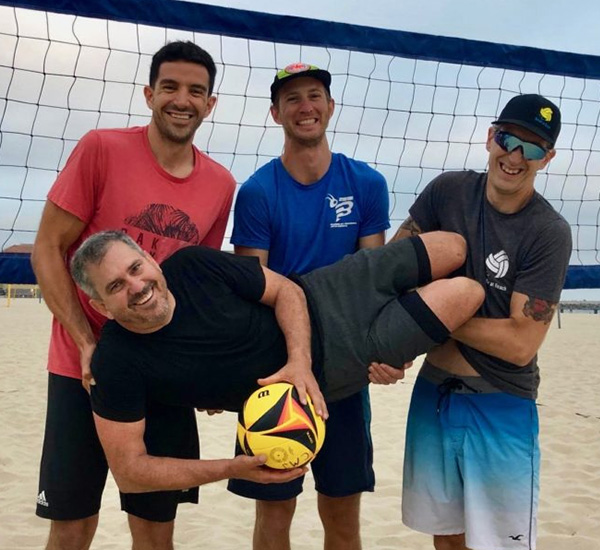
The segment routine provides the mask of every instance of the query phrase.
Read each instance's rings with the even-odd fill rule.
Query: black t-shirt
[[[485,300],[476,316],[491,318],[507,318],[510,314],[510,302],[513,291],[558,303],[565,278],[571,251],[571,233],[569,225],[537,191],[524,208],[517,213],[504,214],[491,207],[485,196],[487,173],[466,172],[447,172],[434,179],[424,190],[410,209],[410,214],[423,231],[444,230],[457,232],[466,238],[468,249],[466,275],[480,282],[486,288]],[[479,374],[501,390],[527,398],[536,398],[539,381],[539,371],[536,358],[524,368],[484,353],[460,343],[459,348],[467,360]]]
[[[239,410],[244,401],[257,386],[256,380],[271,374],[283,366],[287,359],[286,345],[272,308],[259,303],[265,288],[265,279],[257,258],[236,256],[202,247],[185,247],[161,264],[169,288],[175,297],[176,305],[172,322],[155,333],[136,334],[125,329],[113,321],[106,322],[92,361],[92,370],[96,383],[92,390],[92,408],[102,417],[118,421],[137,421],[145,416],[146,402],[153,401],[174,405]]]

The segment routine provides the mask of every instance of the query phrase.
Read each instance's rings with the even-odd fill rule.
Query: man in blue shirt
[[[271,116],[283,127],[285,138],[283,154],[256,171],[241,188],[237,198],[232,240],[237,254],[258,256],[262,264],[284,275],[292,273],[303,274],[316,268],[328,265],[359,249],[384,245],[386,230],[389,226],[389,202],[387,185],[383,176],[364,163],[330,151],[325,131],[336,107],[330,93],[331,73],[311,65],[297,62],[278,72],[271,87]],[[312,465],[318,495],[318,506],[325,533],[325,549],[330,550],[360,550],[359,510],[361,492],[374,490],[369,394],[366,388],[357,394],[330,405],[326,442]],[[296,505],[296,497],[302,490],[302,478],[283,485],[262,485],[240,480],[230,480],[229,489],[234,493],[257,500],[254,541],[254,550],[290,549],[289,531]]]

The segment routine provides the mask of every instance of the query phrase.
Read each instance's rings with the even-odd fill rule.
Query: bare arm
[[[296,386],[302,403],[306,402],[306,392],[311,397],[317,413],[324,418],[328,417],[324,399],[312,371],[311,340],[311,330],[306,297],[303,290],[287,278],[263,267],[266,282],[265,289],[261,302],[274,308],[277,320],[286,340],[288,360],[285,366],[279,371],[270,377],[258,381],[262,384],[267,384],[282,381],[288,381]]]
[[[385,241],[385,232],[383,231],[378,233],[359,238],[358,245],[358,249],[375,248],[384,245]]]
[[[539,299],[516,292],[512,293],[510,308],[510,317],[503,319],[475,318],[468,321],[451,335],[454,339],[483,352],[520,366],[526,366],[533,358],[541,346],[549,328],[557,303]]]
[[[418,235],[423,232],[416,222],[410,216],[402,223],[397,231],[390,241],[390,242],[394,242],[400,240],[400,239]]]
[[[80,305],[72,279],[65,263],[65,256],[68,249],[83,232],[86,224],[75,216],[60,208],[50,201],[46,201],[31,258],[33,269],[45,300],[50,310],[67,331],[79,349],[83,378],[82,382],[88,391],[91,380],[90,361],[95,345],[95,339],[87,319]]]
[[[254,248],[247,247],[235,245],[234,250],[236,255],[245,256],[254,256],[258,257],[261,265],[266,267],[268,263],[269,254],[269,250]]]
[[[260,483],[280,483],[290,481],[306,473],[306,467],[279,471],[261,467],[267,457],[263,455],[255,457],[239,456],[232,459],[209,460],[181,459],[148,455],[143,439],[145,427],[145,420],[127,423],[108,420],[94,414],[96,428],[111,470],[119,489],[126,493],[138,493],[156,491],[185,489],[208,483],[231,478],[243,479]]]

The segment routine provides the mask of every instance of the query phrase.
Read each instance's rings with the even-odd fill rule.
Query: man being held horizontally
[[[303,400],[307,393],[312,397],[317,413],[326,418],[326,404],[356,393],[368,382],[367,366],[372,360],[399,366],[447,338],[477,310],[484,295],[480,284],[466,278],[440,279],[463,264],[466,252],[464,240],[455,233],[435,232],[346,256],[342,261],[298,277],[297,284],[261,265],[256,257],[241,257],[201,247],[183,247],[160,266],[121,232],[103,232],[87,238],[73,258],[70,269],[75,280],[89,294],[91,307],[115,321],[106,322],[91,364],[96,383],[92,388],[92,405],[98,433],[117,484],[123,492],[170,491],[232,477],[264,481],[286,480],[285,472],[265,473],[260,466],[262,458],[239,456],[228,460],[210,461],[180,458],[178,432],[166,424],[149,434],[145,411],[154,404],[238,411],[258,383],[293,382]],[[159,439],[164,443],[161,456],[153,456],[149,446]],[[304,473],[303,468],[290,471],[288,480]]]
[[[403,522],[411,528],[433,535],[435,550],[535,549],[539,474],[538,421],[535,401],[539,382],[537,353],[549,328],[562,288],[571,251],[570,226],[534,188],[536,173],[545,168],[555,155],[555,144],[562,123],[559,108],[541,95],[527,94],[511,98],[488,132],[486,146],[490,156],[488,173],[445,172],[430,183],[410,209],[410,216],[403,224],[393,240],[435,230],[456,231],[467,240],[466,275],[480,282],[485,289],[485,301],[475,317],[454,331],[451,339],[428,353],[413,392],[407,427],[403,497]]]
[[[331,74],[313,65],[297,63],[278,71],[271,86],[271,116],[283,128],[285,140],[283,154],[258,170],[242,186],[237,196],[232,240],[237,254],[257,256],[262,264],[283,275],[301,274],[332,263],[359,249],[380,246],[385,243],[385,231],[389,226],[389,198],[385,179],[368,165],[331,152],[325,133],[334,111],[334,101],[330,93]],[[361,492],[374,489],[373,452],[370,431],[370,407],[368,387],[328,406],[327,436],[323,447],[311,465],[318,493],[318,509],[324,528],[325,550],[361,550],[359,517]],[[254,550],[285,550],[290,548],[290,528],[304,477],[287,484],[261,485],[234,479],[229,482],[229,490],[239,495],[256,499],[256,518],[253,542]]]
[[[33,266],[46,302],[54,315],[48,362],[48,407],[40,479],[37,515],[52,520],[47,550],[87,550],[95,533],[108,466],[95,430],[88,392],[91,376],[89,363],[105,318],[92,309],[83,293],[77,293],[65,263],[86,236],[103,229],[124,229],[143,248],[160,262],[181,247],[200,244],[216,248],[221,247],[235,187],[231,173],[192,146],[195,132],[214,107],[216,99],[212,94],[216,71],[214,61],[206,51],[191,42],[173,42],[160,49],[152,58],[149,85],[144,88],[145,100],[153,115],[147,127],[91,131],[80,140],[49,193],[32,255]],[[121,507],[127,512],[135,550],[172,548],[173,523],[178,502],[197,502],[197,491],[138,496],[121,495]],[[181,408],[155,407],[148,415],[148,424],[168,422],[187,432],[188,438],[180,450],[185,456],[198,457],[198,442],[194,410]]]

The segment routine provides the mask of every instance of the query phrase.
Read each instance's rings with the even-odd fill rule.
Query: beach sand
[[[562,314],[560,330],[555,319],[540,355],[542,382],[538,404],[541,422],[542,465],[538,549],[543,550],[596,550],[600,545],[600,370],[599,352],[600,315]],[[45,364],[51,317],[44,304],[32,299],[16,299],[6,308],[6,297],[0,299],[0,550],[43,549],[50,523],[34,515],[45,412],[47,379]],[[401,471],[406,412],[417,368],[411,368],[404,382],[392,387],[372,387],[373,431],[377,485],[375,493],[364,495],[362,502],[362,527],[363,549],[431,550],[430,537],[408,530],[400,521]],[[227,493],[225,481],[202,487],[199,506],[185,505],[180,507],[175,531],[176,549],[242,550],[250,548],[254,508],[251,502]],[[130,548],[126,517],[119,509],[117,488],[110,478],[105,492],[99,527],[92,548],[96,550],[125,550]],[[322,533],[316,509],[316,496],[310,474],[300,498],[292,530],[293,548],[300,550],[322,549]],[[226,413],[215,417],[199,414],[202,451],[204,458],[229,457],[233,450],[236,415]]]

